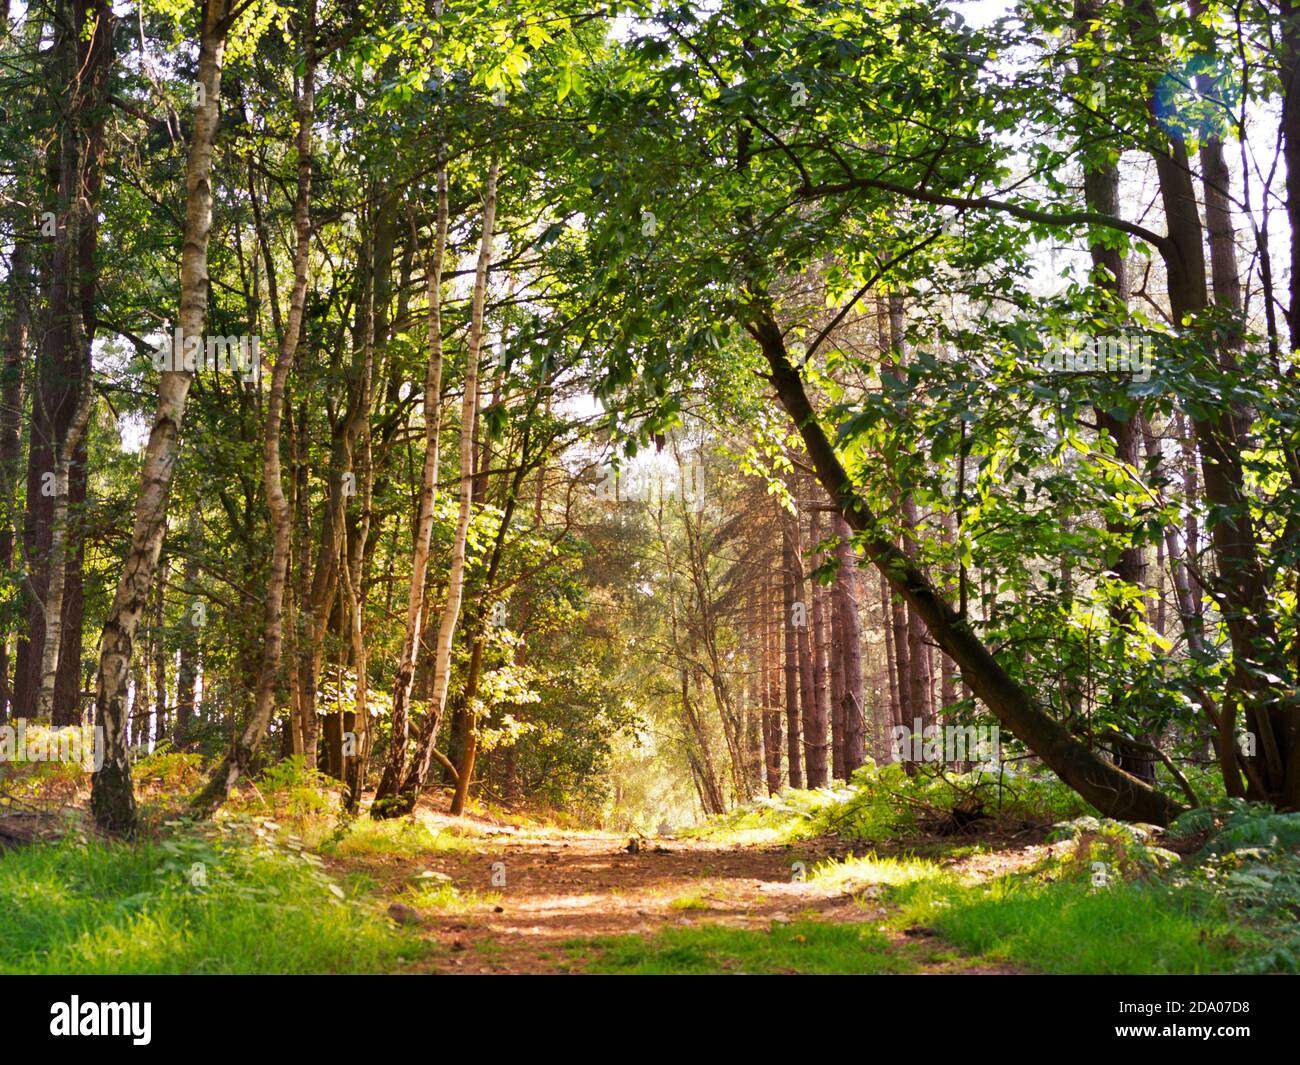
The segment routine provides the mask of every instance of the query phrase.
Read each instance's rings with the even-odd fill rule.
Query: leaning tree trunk
[[[1069,785],[1108,816],[1165,824],[1181,809],[1177,803],[1099,757],[1033,701],[1029,694],[1008,674],[950,605],[939,595],[924,572],[878,532],[878,519],[860,498],[810,404],[800,374],[790,363],[780,329],[769,316],[760,313],[750,327],[769,365],[776,394],[801,435],[823,487],[831,494],[847,524],[858,533],[867,559],[881,569],[896,592],[917,609],[937,643],[952,657],[975,692],[1007,729],[1019,738]]]
[[[127,743],[126,693],[138,625],[147,603],[165,531],[167,502],[179,446],[179,432],[192,375],[185,369],[162,369],[155,418],[143,456],[132,538],[118,586],[103,627],[96,681],[96,719],[102,730],[104,761],[93,777],[92,806],[99,827],[123,835],[134,831],[136,814]],[[230,28],[229,0],[206,0],[200,40],[197,77],[204,94],[195,109],[186,173],[186,200],[181,273],[180,327],[184,336],[202,337],[205,328],[209,285],[207,258],[213,203],[211,181],[213,146],[217,129],[221,71],[226,36]]]

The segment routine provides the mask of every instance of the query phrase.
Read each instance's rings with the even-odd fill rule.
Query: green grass
[[[882,974],[908,972],[914,965],[908,957],[890,947],[887,937],[873,926],[796,921],[785,924],[774,924],[766,931],[735,929],[712,924],[666,929],[650,938],[631,935],[570,942],[564,947],[577,967],[589,973],[637,975],[734,974]]]
[[[1058,862],[984,883],[966,881],[931,860],[883,858],[873,855],[820,865],[813,873],[814,880],[853,893],[875,889],[874,896],[899,908],[887,919],[894,928],[928,927],[970,957],[996,962],[1009,962],[1041,972],[1091,974],[1127,973],[1146,974],[1224,972],[1235,967],[1225,910],[1202,894],[1173,888],[1159,882],[1115,882],[1096,890],[1086,880],[1062,877]]]
[[[318,843],[322,853],[347,857],[390,856],[415,857],[426,853],[481,852],[491,845],[470,825],[454,830],[442,827],[420,814],[415,817],[376,821],[367,816],[358,817],[343,828],[316,840],[309,832],[306,838],[312,843]]]
[[[902,907],[894,920],[901,926],[925,925],[968,954],[996,961],[1010,961],[1041,972],[1080,974],[1194,974],[1232,971],[1237,964],[1226,916],[1210,899],[1157,884],[1119,883],[1093,890],[1086,881],[1046,881],[1030,876],[1008,876],[984,886],[960,883],[950,876],[941,875],[894,888],[890,896]]]
[[[498,904],[502,898],[499,892],[482,893],[466,888],[460,888],[448,880],[436,877],[417,878],[406,893],[404,901],[418,909],[444,913],[463,913]]]
[[[883,857],[873,853],[861,857],[849,857],[840,861],[829,861],[816,866],[812,871],[811,881],[849,893],[858,889],[878,885],[890,887],[918,882],[927,882],[944,875],[943,870],[933,861],[915,857]]]
[[[672,899],[668,904],[669,909],[682,911],[689,910],[711,910],[711,904],[706,898],[698,894],[687,894]]]
[[[337,973],[385,971],[424,949],[395,930],[373,910],[361,906],[321,872],[311,857],[235,841],[212,841],[196,836],[133,844],[71,843],[33,845],[0,854],[0,910],[5,916],[0,942],[0,973],[147,974]]]

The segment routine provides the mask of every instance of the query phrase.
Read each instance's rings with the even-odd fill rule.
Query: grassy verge
[[[891,920],[898,927],[926,926],[970,956],[1049,973],[1096,974],[1195,974],[1232,971],[1235,964],[1235,945],[1224,910],[1209,900],[1156,883],[1117,883],[1098,890],[1085,881],[1047,880],[1035,874],[1006,876],[987,884],[969,884],[939,870],[934,875],[891,887],[887,898],[900,907]]]
[[[146,974],[323,973],[377,972],[391,969],[420,949],[324,875],[315,856],[235,840],[176,835],[158,842],[115,844],[66,842],[30,846],[0,854],[0,911],[5,914],[4,934],[0,936],[0,973]]]
[[[635,975],[744,974],[883,974],[908,972],[914,964],[904,953],[892,948],[887,936],[872,926],[856,924],[837,925],[810,921],[794,921],[787,924],[775,923],[767,930],[734,929],[715,925],[667,929],[651,937],[622,936],[570,942],[564,947],[576,967],[590,973]]]

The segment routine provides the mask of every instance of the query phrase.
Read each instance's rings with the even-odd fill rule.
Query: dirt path
[[[363,872],[390,905],[389,914],[435,946],[415,971],[471,973],[554,973],[575,971],[565,942],[597,936],[635,934],[648,936],[673,925],[717,924],[765,931],[775,922],[810,919],[842,923],[880,923],[888,911],[870,889],[852,896],[841,888],[799,878],[800,872],[827,858],[847,856],[850,845],[824,839],[779,846],[726,846],[685,838],[638,839],[634,847],[627,836],[514,827],[421,813],[430,831],[455,834],[456,847],[408,855],[369,854],[330,861],[336,872]],[[1011,969],[951,960],[955,952],[923,930],[887,933],[900,951],[906,950],[922,972],[999,972]],[[409,893],[412,885],[443,891],[433,906]]]

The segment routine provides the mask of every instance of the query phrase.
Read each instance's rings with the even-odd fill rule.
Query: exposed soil
[[[692,839],[664,837],[629,839],[626,835],[516,827],[479,818],[454,819],[428,808],[420,813],[433,826],[464,835],[466,848],[408,856],[374,855],[333,859],[329,863],[335,872],[361,871],[375,881],[380,896],[396,904],[389,914],[437,945],[414,971],[458,973],[555,973],[575,971],[566,941],[606,935],[651,935],[671,925],[719,924],[738,928],[767,929],[774,922],[808,919],[842,923],[881,922],[889,911],[880,891],[866,884],[846,893],[842,887],[801,879],[798,873],[827,858],[865,850],[835,838],[775,846],[728,846]],[[899,950],[905,950],[923,973],[996,973],[1016,970],[965,959],[926,928],[886,931]],[[999,875],[1041,856],[1041,839],[1023,836],[993,841],[997,849],[955,862],[954,867],[978,876]],[[465,901],[447,910],[421,909],[406,892],[426,870],[453,883]]]

